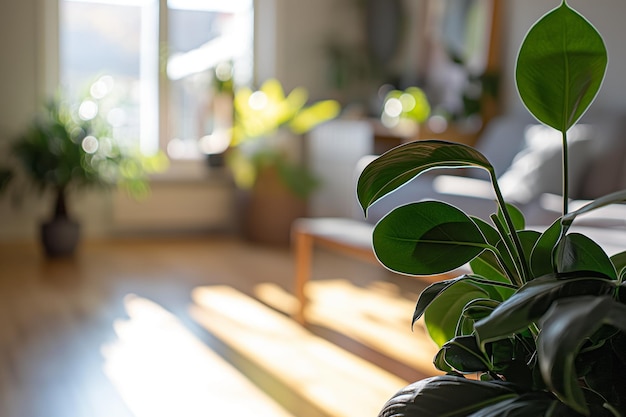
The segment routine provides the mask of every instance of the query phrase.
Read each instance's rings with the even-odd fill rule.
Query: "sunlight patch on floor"
[[[190,313],[197,322],[233,349],[252,361],[266,373],[279,381],[302,398],[304,402],[311,404],[322,410],[324,415],[337,417],[376,416],[384,403],[407,382],[313,334],[289,318],[271,309],[252,298],[228,286],[207,286],[194,289],[191,296],[196,303],[190,307]],[[299,417],[307,415],[305,408],[302,413],[297,413]]]
[[[290,415],[222,358],[198,339],[173,315],[154,302],[137,296],[129,296],[124,300],[129,319],[117,321],[114,327],[119,340],[102,348],[105,359],[104,371],[136,417],[166,417],[177,416],[194,417],[218,416],[241,417],[289,417]]]
[[[306,321],[312,324],[322,326],[345,335],[375,350],[409,365],[427,375],[437,374],[432,362],[437,350],[436,345],[430,340],[421,322],[416,323],[411,331],[411,323],[416,301],[412,301],[400,295],[393,286],[382,282],[376,282],[367,287],[358,287],[346,279],[312,281],[308,283],[305,289],[309,302],[304,312]],[[298,302],[296,298],[275,284],[265,283],[255,286],[255,294],[261,301],[286,314],[294,314],[298,307]]]

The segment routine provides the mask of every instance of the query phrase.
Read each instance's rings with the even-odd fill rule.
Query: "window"
[[[62,89],[72,97],[81,97],[88,92],[113,126],[117,138],[131,145],[137,145],[147,155],[166,148],[170,157],[186,159],[202,157],[203,153],[218,152],[224,148],[223,135],[220,143],[219,133],[225,131],[232,116],[224,86],[248,84],[252,78],[253,64],[253,0],[59,0],[59,18],[60,80]]]

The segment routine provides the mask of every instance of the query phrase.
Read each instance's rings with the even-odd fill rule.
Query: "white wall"
[[[355,15],[351,0],[257,0],[258,4],[271,18],[264,21],[272,27],[258,27],[273,45],[265,49],[263,78],[274,75],[280,79],[288,90],[299,85],[307,87],[313,98],[323,98],[332,93],[326,82],[327,68],[324,56],[324,43],[328,36],[346,37],[357,40],[361,34],[359,15]],[[38,22],[43,21],[39,8],[50,0],[29,0],[5,1],[0,4],[0,54],[3,62],[0,66],[0,152],[5,152],[6,144],[19,133],[32,118],[44,93],[44,79],[49,70],[44,67],[45,49],[41,41],[44,35]],[[623,20],[626,15],[626,3],[622,0],[604,0],[597,2],[586,0],[570,0],[570,4],[581,12],[599,28],[605,38],[610,55],[608,74],[595,106],[626,108],[626,83],[622,80],[626,70],[626,53],[622,53],[626,30]],[[504,43],[504,77],[505,109],[510,112],[523,110],[516,93],[512,77],[517,48],[531,24],[549,9],[560,4],[560,0],[504,0],[506,12]],[[6,195],[0,198],[0,239],[32,238],[36,236],[36,224],[48,211],[46,200],[33,199],[20,210],[13,209]],[[84,215],[85,228],[89,235],[103,235],[115,230],[114,204],[111,195],[106,193],[90,193],[76,202],[78,212]],[[202,210],[208,211],[206,216],[195,213],[193,218],[206,227],[222,222],[229,213],[223,188],[216,192],[213,185],[196,182],[196,191],[204,195]],[[166,189],[166,196],[172,192],[171,183],[166,187],[155,187],[156,193]],[[175,192],[180,206],[185,207],[184,197]],[[182,221],[179,213],[171,213],[173,222]],[[164,196],[156,195],[155,202]]]

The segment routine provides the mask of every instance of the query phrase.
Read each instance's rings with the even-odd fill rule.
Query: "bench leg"
[[[295,294],[299,303],[295,318],[295,320],[301,324],[305,323],[304,311],[306,307],[307,300],[304,289],[305,285],[309,281],[311,273],[311,266],[313,247],[313,236],[305,232],[296,230],[293,237],[294,241],[295,269]]]

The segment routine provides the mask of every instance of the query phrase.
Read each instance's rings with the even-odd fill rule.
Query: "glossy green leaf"
[[[558,272],[569,272],[585,270],[598,272],[617,280],[617,275],[614,267],[609,257],[598,244],[586,236],[578,233],[570,233],[563,238],[557,248],[556,257],[557,268]]]
[[[464,308],[457,324],[456,335],[457,337],[461,336],[472,335],[474,332],[474,326],[475,322],[489,315],[501,302],[499,299],[477,298],[467,303]]]
[[[530,112],[540,121],[564,133],[582,116],[595,97],[602,83],[607,65],[607,52],[602,37],[586,19],[563,2],[561,5],[541,18],[528,32],[520,49],[516,66],[516,80],[520,97]]]
[[[541,321],[542,330],[537,341],[540,368],[545,381],[555,394],[568,405],[583,414],[588,415],[589,411],[582,391],[579,385],[575,365],[575,357],[583,343],[603,325],[610,325],[626,332],[626,306],[616,302],[610,297],[580,296],[582,297],[569,298],[556,301],[552,307]]]
[[[487,159],[479,152],[471,147],[463,144],[434,140],[424,140],[404,144],[390,150],[371,162],[362,172],[357,182],[357,197],[366,215],[368,207],[376,201],[409,181],[424,171],[434,168],[475,167],[483,168],[493,173],[494,169]],[[420,195],[415,197],[420,200]]]
[[[563,233],[563,227],[559,218],[550,227],[543,232],[532,251],[530,259],[530,266],[532,278],[556,272],[556,268],[554,264],[554,253]]]
[[[511,250],[504,241],[500,241],[496,246],[498,255],[497,256],[498,260],[500,264],[507,272],[507,276],[511,276],[511,282],[516,283],[520,282],[519,274]]]
[[[571,296],[584,295],[595,295],[599,296],[612,293],[616,287],[616,283],[607,276],[597,272],[583,271],[576,271],[567,273],[551,274],[534,279],[523,286],[512,296],[493,311],[491,315],[475,324],[475,329],[482,346],[489,342],[507,337],[524,330],[532,323],[537,321],[549,308],[555,300]]]
[[[508,277],[514,282],[520,285],[526,280],[524,278],[527,274],[528,267],[526,259],[523,255],[523,249],[518,235],[509,233],[510,230],[514,231],[517,230],[513,222],[506,222],[505,217],[499,209],[498,214],[492,214],[491,219],[497,229],[499,234],[502,238],[497,245],[496,255],[500,263],[504,269]]]
[[[522,246],[524,257],[529,260],[531,256],[532,251],[536,245],[541,236],[540,232],[533,230],[521,230],[517,232]]]
[[[618,278],[622,281],[624,281],[624,276],[626,273],[626,251],[622,251],[610,257],[610,259],[614,266],[618,274]]]
[[[597,348],[589,350],[589,341],[585,342],[575,360],[575,365],[577,373],[583,380],[586,387],[597,393],[609,403],[618,404],[624,402],[619,400],[620,396],[626,401],[626,392],[623,388],[626,384],[626,364],[620,356],[626,354],[626,347],[622,339],[626,333],[617,333],[615,328],[608,326],[603,326],[600,330],[595,332],[591,339],[601,338],[602,342]],[[585,400],[589,405],[589,398]]]
[[[416,275],[429,275],[443,273],[461,267],[488,247],[481,232],[472,220],[460,210],[453,206],[439,201],[423,201],[402,206],[395,209],[377,223],[373,232],[373,245],[375,253],[381,263],[390,269],[402,273]]]
[[[520,209],[510,203],[506,203],[506,208],[514,226],[515,230],[519,231],[525,229],[525,219],[523,214]],[[503,224],[507,224],[503,214],[499,209],[497,214]]]
[[[491,299],[477,299],[470,301],[472,302],[467,303],[463,311],[463,316],[466,317],[474,322],[484,318],[491,314],[491,313],[502,301],[495,299]]]
[[[472,220],[478,227],[485,238],[486,242],[495,247],[501,239],[501,237],[497,229],[482,219],[474,216],[469,216]]]
[[[420,293],[413,316],[412,325],[414,325],[416,321],[420,319],[429,305],[441,294],[448,288],[461,280],[462,280],[466,277],[462,276],[453,279],[440,281],[434,283],[430,285]]]
[[[433,359],[433,363],[436,369],[446,373],[453,373],[455,372],[453,368],[449,366],[445,360],[445,350],[441,347]]]
[[[483,251],[479,256],[470,261],[470,267],[474,273],[493,281],[512,283],[511,277],[508,277],[500,262],[496,256],[492,251]],[[489,245],[496,247],[501,240],[501,236],[493,226],[481,219],[476,217],[470,217],[478,227]],[[506,294],[510,295],[510,291],[502,289]]]
[[[490,251],[484,251],[477,257],[470,261],[470,267],[473,273],[477,275],[482,276],[489,280],[507,283],[512,283],[512,279],[508,278],[504,270],[495,255]],[[504,299],[511,295],[511,290],[503,287],[500,292]]]
[[[475,337],[472,335],[467,335],[463,336],[458,336],[449,341],[442,346],[443,354],[445,361],[451,368],[460,373],[466,373],[485,372],[490,370],[490,364],[488,359],[479,347]]]
[[[407,386],[394,395],[384,406],[378,417],[465,417],[473,412],[508,399],[520,396],[513,385],[504,383],[478,381],[450,375],[443,375],[424,379]]]
[[[521,258],[520,262],[527,266],[529,265],[532,250],[541,235],[539,232],[532,230],[520,230],[516,232],[518,241],[519,241],[522,253],[520,254]],[[509,264],[512,271],[517,271],[522,269],[525,267],[520,267],[520,269],[514,269],[513,260],[510,255],[511,251],[504,247],[504,242],[501,242],[498,246],[500,252],[508,255],[503,257],[504,262]],[[524,280],[520,279],[516,281],[521,283],[529,279],[525,278]]]
[[[619,286],[617,292],[617,299],[621,302],[625,304],[626,304],[626,282],[622,282]]]
[[[468,417],[535,417],[539,416],[556,417],[580,417],[582,416],[560,402],[552,396],[544,392],[530,392],[522,395],[518,397],[509,399],[490,406],[486,407],[479,411],[468,415]],[[593,417],[610,417],[613,415],[607,410],[602,410],[602,408],[593,409],[599,413]]]
[[[495,288],[502,287],[512,289],[509,285],[485,279],[479,276],[471,275],[464,275],[456,278],[437,282],[430,285],[420,294],[414,313],[412,323],[413,325],[422,316],[430,304],[452,286],[464,281],[476,286],[481,289],[482,293],[488,296],[490,294],[494,295]],[[492,286],[492,290],[488,288]]]
[[[477,298],[484,298],[488,296],[487,291],[472,283],[465,281],[458,281],[453,285],[448,287],[443,291],[429,304],[424,313],[424,323],[432,340],[440,347],[457,335],[457,328],[465,307],[469,302]]]

